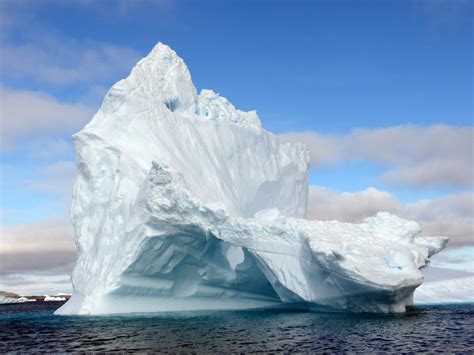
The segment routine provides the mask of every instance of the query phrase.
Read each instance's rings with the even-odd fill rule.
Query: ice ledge
[[[196,109],[196,113],[198,117],[210,120],[225,122],[230,122],[245,127],[253,128],[258,130],[261,129],[261,124],[256,111],[245,112],[237,109],[225,98],[211,90],[202,90],[197,99]]]
[[[413,290],[423,282],[419,267],[425,264],[429,254],[444,247],[447,238],[435,238],[429,246],[417,242],[418,224],[382,212],[359,225],[346,223],[310,221],[301,219],[279,217],[276,209],[259,211],[254,218],[230,217],[223,208],[204,205],[189,191],[180,173],[163,163],[154,162],[141,190],[135,211],[137,227],[145,227],[134,235],[136,247],[131,260],[116,271],[117,275],[106,288],[101,287],[90,295],[74,297],[71,303],[58,310],[56,314],[95,314],[152,311],[166,311],[208,309],[242,309],[280,306],[289,307],[299,305],[308,309],[316,307],[357,312],[404,312],[406,305],[412,304]],[[230,265],[229,248],[236,248],[243,251],[236,264]],[[256,277],[259,281],[249,288],[242,282]]]

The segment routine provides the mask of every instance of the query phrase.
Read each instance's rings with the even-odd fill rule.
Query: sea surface
[[[11,305],[0,305],[0,353],[11,352],[127,351],[150,352],[196,352],[200,353],[219,352],[333,352],[346,351],[369,352],[377,351],[406,352],[414,351],[419,352],[447,351],[452,352],[474,352],[474,304],[417,307],[402,315],[363,315],[269,310],[247,311],[174,313],[118,316],[102,316],[86,317],[56,316],[52,314],[63,302],[40,302]]]

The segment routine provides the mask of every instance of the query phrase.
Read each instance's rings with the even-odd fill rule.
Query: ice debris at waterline
[[[139,61],[127,78],[116,83],[108,93],[99,111],[85,128],[75,135],[78,173],[73,192],[72,215],[79,255],[72,277],[74,289],[73,297],[55,313],[60,314],[89,314],[224,309],[240,309],[289,305],[308,308],[324,307],[359,312],[403,312],[412,301],[413,291],[424,280],[419,269],[425,265],[429,257],[443,248],[447,241],[444,237],[421,237],[419,224],[387,213],[380,213],[357,224],[305,220],[308,191],[309,152],[302,144],[281,143],[278,137],[264,130],[255,111],[245,112],[236,109],[229,101],[210,90],[196,91],[185,63],[167,46],[159,43],[146,58]]]

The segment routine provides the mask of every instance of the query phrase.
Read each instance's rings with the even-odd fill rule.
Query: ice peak
[[[150,52],[150,54],[155,53],[162,53],[167,55],[171,55],[176,57],[179,58],[179,57],[173,49],[167,45],[159,41],[153,48]]]
[[[180,114],[197,119],[230,123],[249,128],[260,130],[261,124],[256,111],[245,112],[237,109],[225,98],[211,90],[202,90],[199,97],[187,66],[183,60],[175,51],[159,41],[150,52],[136,64],[127,78],[116,83],[108,93],[101,108],[101,113],[109,115],[120,110],[122,106],[133,107],[142,112],[151,108],[157,118],[163,115],[159,114],[163,108],[168,110],[175,114]],[[128,125],[130,115],[119,120],[115,119],[113,125]],[[100,122],[102,114],[95,120]]]
[[[119,111],[123,105],[135,107],[142,110],[151,106],[165,106],[173,111],[178,110],[182,111],[194,105],[196,101],[197,95],[196,89],[192,82],[191,75],[184,61],[168,46],[160,42],[152,50],[147,56],[143,58],[136,64],[127,78],[116,83],[108,93],[101,108],[102,113],[109,114]]]
[[[169,66],[170,64],[174,64],[179,66],[183,66],[187,69],[186,65],[182,59],[173,49],[167,45],[162,43],[163,42],[158,42],[149,53],[149,54],[141,60],[150,63],[151,65],[153,61],[157,66]]]

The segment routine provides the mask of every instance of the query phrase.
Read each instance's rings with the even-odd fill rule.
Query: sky
[[[74,265],[76,253],[69,216],[72,188],[76,171],[71,135],[81,129],[98,109],[107,90],[117,81],[127,76],[134,64],[160,41],[171,46],[187,63],[198,91],[209,87],[227,98],[240,110],[257,110],[264,128],[280,135],[282,140],[305,142],[312,153],[308,218],[357,222],[382,210],[418,221],[426,235],[445,235],[451,238],[448,250],[434,258],[429,279],[451,278],[474,274],[473,57],[473,2],[468,0],[383,0],[255,1],[87,0],[65,1],[1,0],[0,5],[0,199],[0,289],[26,294],[39,293],[70,292],[69,275]]]

